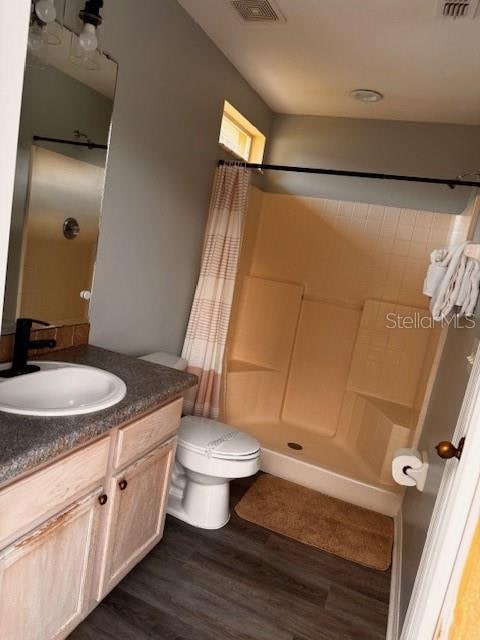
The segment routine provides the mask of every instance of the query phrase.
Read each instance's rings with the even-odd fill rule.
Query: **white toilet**
[[[184,416],[181,421],[178,436],[176,459],[172,477],[167,510],[168,513],[194,526],[207,529],[217,529],[222,527],[229,521],[229,480],[253,475],[259,470],[260,452],[260,444],[255,438],[228,425],[209,419],[192,416]],[[146,360],[185,371],[187,364],[185,360],[164,352],[156,352],[142,357]]]

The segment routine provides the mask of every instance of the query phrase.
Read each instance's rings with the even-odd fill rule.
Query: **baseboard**
[[[402,541],[403,533],[402,514],[401,511],[394,517],[394,542],[392,555],[391,578],[389,608],[386,640],[399,640],[400,628],[400,606],[401,584],[402,554]]]

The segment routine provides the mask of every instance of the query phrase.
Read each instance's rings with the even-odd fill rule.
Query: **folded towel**
[[[471,267],[471,271],[468,280],[468,290],[467,288],[465,299],[461,302],[457,299],[457,304],[461,304],[460,315],[464,315],[469,318],[474,313],[480,289],[480,262],[473,258],[467,258],[468,262]]]
[[[448,249],[440,249],[432,251],[431,255],[431,263],[428,268],[426,277],[423,286],[423,292],[426,296],[433,297],[437,288],[443,279],[446,273],[448,262],[450,260],[451,254]]]
[[[469,243],[465,243],[457,247],[435,250],[431,255],[431,261],[424,284],[423,292],[432,298],[430,307],[433,318],[438,321],[447,318],[456,307],[457,315],[471,316],[475,310],[480,288],[480,263],[476,258],[465,256],[465,249]]]
[[[455,296],[458,292],[454,287],[462,285],[458,278],[459,272],[463,273],[465,266],[464,250],[467,243],[462,244],[462,245],[443,250],[447,252],[442,261],[442,266],[446,267],[443,277],[433,293],[430,308],[434,320],[440,320],[447,317],[455,305]]]
[[[460,308],[465,308],[470,298],[471,294],[472,277],[475,270],[475,262],[467,258],[466,261],[465,268],[456,297],[456,305],[462,307]]]

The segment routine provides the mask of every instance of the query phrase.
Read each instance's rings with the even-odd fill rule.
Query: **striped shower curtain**
[[[196,289],[183,348],[182,355],[188,362],[188,371],[199,376],[199,383],[194,396],[187,396],[185,400],[184,411],[199,416],[216,419],[219,415],[222,368],[234,288],[243,229],[243,222],[247,204],[250,171],[238,163],[229,163],[217,168],[214,183],[206,231],[199,279]]]

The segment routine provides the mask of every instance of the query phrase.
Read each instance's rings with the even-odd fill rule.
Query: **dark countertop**
[[[88,414],[72,416],[52,417],[29,416],[0,412],[0,485],[85,443],[121,424],[133,420],[138,416],[178,396],[197,382],[196,376],[167,367],[92,346],[80,346],[43,355],[36,359],[69,362],[94,366],[118,375],[127,384],[127,393],[123,400],[110,408]]]

